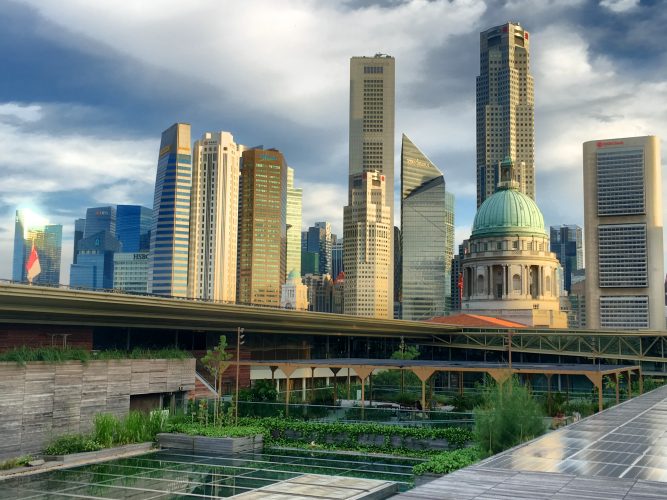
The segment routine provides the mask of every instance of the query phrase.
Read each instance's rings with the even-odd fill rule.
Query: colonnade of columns
[[[495,264],[464,266],[464,297],[486,298],[490,300],[504,298],[509,296],[530,299],[542,299],[546,297],[558,297],[556,292],[557,276],[555,267],[539,265],[513,264]],[[519,286],[516,290],[514,277],[518,275]]]

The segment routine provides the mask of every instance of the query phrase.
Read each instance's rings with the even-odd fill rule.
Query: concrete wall
[[[195,359],[179,360],[147,359],[143,360],[118,360],[81,362],[75,361],[54,364],[42,362],[33,362],[23,366],[13,362],[0,362],[0,455],[0,459],[31,453],[39,453],[48,442],[58,435],[91,431],[94,416],[99,413],[111,413],[120,417],[129,413],[131,395],[188,391],[194,389],[195,369]]]

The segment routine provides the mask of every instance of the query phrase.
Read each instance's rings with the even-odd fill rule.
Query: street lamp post
[[[235,411],[235,425],[238,425],[238,416],[239,394],[240,362],[240,347],[243,343],[242,341],[244,329],[238,326],[237,331],[236,362],[236,378]]]

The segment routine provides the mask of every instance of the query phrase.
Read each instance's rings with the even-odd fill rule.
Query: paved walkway
[[[631,400],[485,460],[473,466],[460,470],[404,493],[395,498],[404,500],[421,499],[454,499],[458,500],[481,499],[638,500],[654,500],[667,497],[667,387],[663,387]]]
[[[379,500],[390,497],[398,490],[396,482],[356,478],[319,475],[313,474],[305,474],[300,476],[263,487],[254,491],[241,494],[233,498],[241,500],[359,500],[366,499]]]

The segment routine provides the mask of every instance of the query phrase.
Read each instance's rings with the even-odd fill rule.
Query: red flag
[[[41,268],[38,255],[33,241],[32,249],[30,255],[26,264],[27,278],[30,284],[35,277],[41,273]]]
[[[462,302],[463,290],[464,285],[463,280],[463,273],[460,273],[459,276],[457,286],[459,290],[459,297],[461,302]]]

